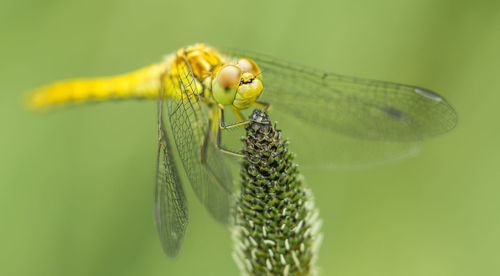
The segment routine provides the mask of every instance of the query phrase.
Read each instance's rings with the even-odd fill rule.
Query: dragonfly
[[[224,146],[221,139],[226,130],[244,127],[249,121],[243,111],[253,107],[284,114],[286,119],[292,119],[322,131],[327,135],[334,134],[367,144],[373,157],[388,158],[372,150],[383,144],[394,144],[401,145],[392,154],[409,149],[414,144],[431,137],[450,131],[457,124],[457,116],[452,106],[440,95],[428,89],[410,85],[347,76],[323,71],[292,63],[259,53],[237,50],[220,50],[201,43],[180,49],[160,62],[126,74],[109,77],[60,81],[35,89],[29,98],[28,104],[34,109],[38,110],[61,105],[118,99],[157,99],[158,142],[155,199],[154,203],[155,221],[164,252],[171,257],[177,256],[182,246],[188,222],[188,208],[184,188],[189,183],[196,196],[216,221],[227,223],[231,220],[231,210],[234,204],[233,190],[234,186],[228,156],[242,157],[238,151]],[[226,123],[226,112],[234,114],[234,122]]]

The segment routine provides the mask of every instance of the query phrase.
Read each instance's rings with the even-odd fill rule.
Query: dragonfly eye
[[[247,58],[240,58],[238,61],[238,65],[242,72],[245,73],[251,73],[255,76],[257,76],[260,74],[260,70],[256,63],[252,60]]]
[[[215,72],[216,75],[212,82],[212,93],[214,97],[219,104],[225,105],[229,105],[233,103],[234,99],[242,77],[242,73],[239,67],[232,65],[225,65],[219,70]]]
[[[218,73],[217,75],[217,79],[218,83],[221,88],[232,88],[236,87],[240,83],[242,72],[237,66],[231,65],[227,65],[223,67],[222,67]]]

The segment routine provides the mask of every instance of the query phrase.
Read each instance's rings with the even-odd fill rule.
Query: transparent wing
[[[338,162],[352,163],[399,158],[407,154],[414,153],[419,141],[448,131],[455,127],[457,120],[456,112],[444,98],[429,90],[413,86],[381,81],[358,78],[323,72],[303,66],[294,64],[260,54],[235,50],[225,50],[229,55],[252,58],[261,68],[264,87],[262,99],[271,103],[274,110],[287,116],[295,118],[310,126],[318,127],[332,139],[339,139],[352,149],[342,148],[341,156],[346,156]]]
[[[188,221],[188,211],[186,203],[186,199],[183,188],[181,184],[177,167],[175,165],[172,153],[173,148],[169,140],[166,139],[166,133],[160,128],[161,132],[158,151],[157,170],[155,194],[155,203],[154,207],[155,213],[155,221],[164,252],[170,257],[175,257],[179,252],[183,242]]]
[[[155,212],[155,221],[164,252],[170,257],[175,257],[179,252],[183,242],[188,221],[188,211],[185,196],[178,169],[174,161],[173,148],[171,139],[168,135],[162,116],[162,101],[159,100],[158,105],[159,146],[158,144],[157,167],[154,210]],[[159,99],[163,98],[163,89],[160,89]]]
[[[175,69],[178,75],[165,82],[165,89],[170,89],[165,94],[165,102],[164,117],[170,126],[169,128],[172,134],[178,154],[187,177],[196,195],[214,218],[223,223],[228,223],[232,201],[232,189],[233,185],[231,172],[222,153],[216,149],[210,128],[210,124],[199,95],[202,90],[201,84],[195,79],[187,63],[180,61]]]

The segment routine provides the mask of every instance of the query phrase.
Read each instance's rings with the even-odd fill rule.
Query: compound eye
[[[244,73],[248,72],[254,74],[252,75],[256,76],[260,74],[260,70],[256,63],[252,60],[247,58],[240,58],[238,61],[238,65],[240,69],[241,67],[242,72]]]
[[[231,65],[226,65],[221,68],[218,73],[217,76],[218,83],[220,87],[225,89],[237,87],[239,84],[241,79],[242,71],[237,66]]]

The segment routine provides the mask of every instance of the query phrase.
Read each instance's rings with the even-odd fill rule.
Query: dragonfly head
[[[245,58],[241,58],[236,65],[224,65],[217,68],[214,71],[212,82],[212,94],[219,104],[226,105],[233,105],[239,110],[248,108],[255,102],[262,92],[263,87],[262,82],[259,77],[260,71],[258,67],[252,60]]]

